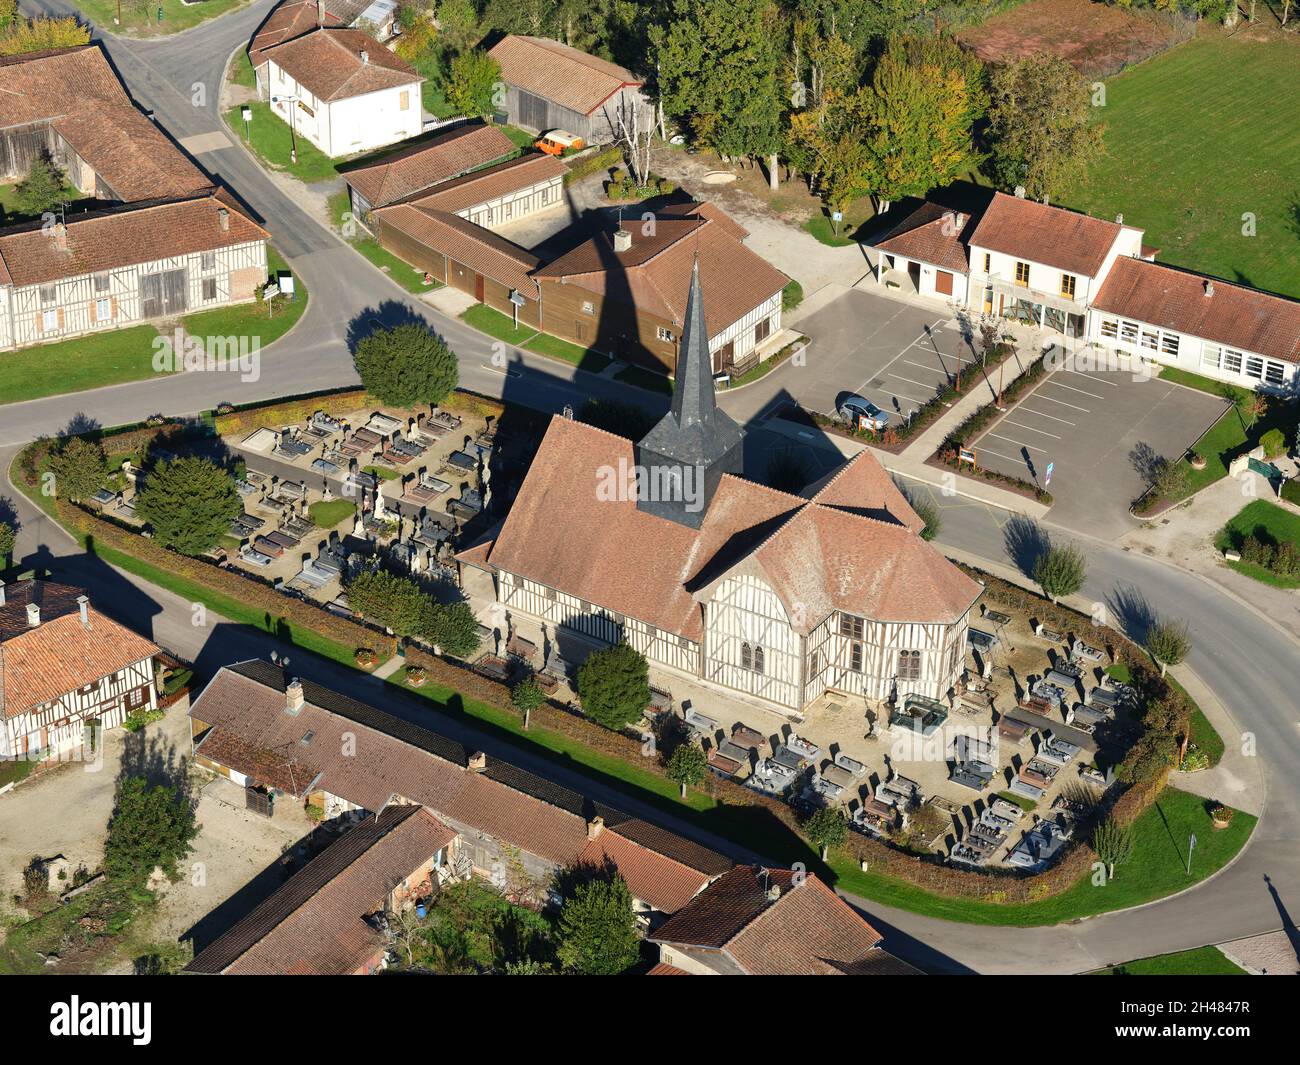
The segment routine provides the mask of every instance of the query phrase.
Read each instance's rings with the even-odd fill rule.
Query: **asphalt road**
[[[1252,734],[1269,783],[1268,805],[1250,846],[1230,869],[1188,893],[1143,908],[1049,929],[1013,929],[951,924],[862,902],[873,921],[887,928],[895,950],[928,966],[980,972],[1080,972],[1103,964],[1289,927],[1300,908],[1300,788],[1293,768],[1300,764],[1300,702],[1292,685],[1300,655],[1296,643],[1266,617],[1203,578],[1093,539],[1079,539],[1091,565],[1086,591],[1132,624],[1146,602],[1163,615],[1187,620],[1195,644],[1187,663],[1218,694],[1243,729]],[[233,145],[200,158],[213,175],[229,185],[262,217],[293,268],[312,290],[312,306],[298,327],[265,355],[261,379],[247,385],[194,373],[0,408],[0,459],[7,468],[15,445],[62,427],[78,413],[110,426],[159,412],[191,414],[222,400],[252,400],[348,384],[355,380],[346,342],[349,326],[377,315],[387,320],[415,313],[443,333],[461,357],[464,386],[554,412],[586,395],[617,395],[653,404],[647,395],[524,353],[509,352],[506,367],[492,365],[492,341],[410,297],[321,227],[271,181],[242,149]],[[22,521],[18,556],[87,584],[98,606],[123,611],[137,626],[151,624],[155,638],[207,666],[267,653],[269,639],[211,618],[207,628],[192,626],[190,604],[78,554],[74,544],[29,503],[4,488]],[[138,101],[156,112],[160,125],[179,138],[222,130],[215,99],[227,55],[249,37],[273,3],[261,0],[251,7],[177,37],[153,42],[105,41],[112,59]],[[1025,535],[1007,537],[1013,516],[970,501],[939,499],[944,523],[939,542],[1004,565],[1020,551]],[[768,384],[744,390],[725,402],[743,415],[763,409],[780,398],[785,367]],[[605,800],[720,849],[732,849],[619,794]],[[350,671],[313,663],[314,678],[344,689],[363,682]],[[602,799],[600,787],[549,766],[543,771]],[[205,107],[192,105],[194,82],[208,86]],[[512,749],[503,756],[531,768],[527,754]],[[63,4],[23,5],[57,11]]]

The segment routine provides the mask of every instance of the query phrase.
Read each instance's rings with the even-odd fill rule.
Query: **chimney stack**
[[[68,245],[66,222],[60,221],[54,226],[54,237],[56,249],[61,252],[66,252],[69,250]]]
[[[40,607],[34,603],[28,603],[26,608],[28,625],[32,628],[38,627],[40,623]]]
[[[220,230],[226,233],[229,229],[229,210],[223,206],[218,209],[218,217]]]
[[[1016,198],[1024,199],[1026,195],[1025,187],[1019,185],[1014,188],[1014,194]]]
[[[1212,281],[1207,278],[1204,282],[1204,296],[1208,298],[1214,296],[1214,286]]]
[[[587,836],[589,840],[595,840],[601,833],[605,827],[605,823],[602,816],[597,815],[587,824]]]
[[[361,49],[359,54],[362,65],[368,64],[369,60],[369,52],[365,49]]]
[[[468,770],[475,773],[483,773],[486,769],[486,753],[481,751],[476,751],[469,756],[467,764]]]
[[[1116,214],[1115,220],[1116,224],[1123,224],[1124,217],[1122,212]]]
[[[293,677],[286,686],[285,693],[285,711],[291,714],[297,714],[301,709],[305,701],[302,683],[298,677]]]
[[[324,0],[317,0],[317,18],[318,26],[323,26],[325,19],[325,5]]]
[[[81,624],[86,627],[89,627],[88,609],[89,598],[83,594],[77,597],[76,601],[78,605]]]
[[[0,607],[5,606],[5,582],[0,579]]]
[[[621,227],[614,232],[613,242],[614,252],[619,253],[629,251],[632,244],[632,236],[631,232]]]

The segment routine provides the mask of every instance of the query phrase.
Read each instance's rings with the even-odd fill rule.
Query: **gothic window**
[[[748,670],[753,668],[753,652],[750,643],[746,642],[742,642],[741,647],[741,667]]]
[[[756,673],[763,674],[765,671],[765,656],[763,647],[760,645],[756,645],[753,650],[753,657],[754,661],[753,668]]]

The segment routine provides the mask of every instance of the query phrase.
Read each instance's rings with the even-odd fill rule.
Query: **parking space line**
[[[1035,432],[1058,440],[1062,439],[1060,436],[1016,422],[1006,420],[1003,424],[1010,424],[1026,430]]]
[[[886,376],[905,381],[921,388],[929,387],[925,383],[917,381],[892,373],[887,373]]]
[[[1020,407],[1019,412],[1038,416],[1062,423],[1069,426],[1074,427],[1077,423],[1027,407]]]
[[[1074,404],[1068,403],[1043,394],[1041,389],[1035,397],[1063,405],[1084,413],[1090,413],[1090,409],[1081,407]]]
[[[1096,378],[1080,371],[1074,370],[1066,367],[1064,372],[1070,373],[1084,378],[1097,384],[1106,385],[1112,387],[1120,387],[1119,382],[1111,382]]]
[[[1046,384],[1051,384],[1055,386],[1069,390],[1098,399],[1105,399],[1101,394],[1095,394],[1058,381],[1053,381],[1049,380]]]
[[[989,436],[1015,444],[1024,448],[1045,454],[1049,453],[1046,450],[1023,442],[994,433],[988,433]]]
[[[1024,461],[1023,457],[1015,458],[1009,457],[993,451],[987,448],[982,448],[977,443],[976,447],[977,451],[977,455],[982,452],[1011,463],[1016,464],[1024,465]]]

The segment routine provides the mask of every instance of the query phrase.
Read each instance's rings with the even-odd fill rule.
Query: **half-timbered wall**
[[[860,631],[850,615],[848,625],[841,621],[844,615],[838,612],[830,614],[808,637],[809,670],[803,698],[809,702],[830,688],[882,701],[896,692],[901,699],[913,693],[941,700],[953,686],[961,669],[968,621],[965,616],[955,624],[914,624],[875,622],[861,617]],[[903,653],[919,652],[915,680],[906,675],[911,671],[901,657]]]
[[[801,706],[802,662],[802,641],[792,626],[783,604],[767,584],[755,576],[741,574],[720,582],[710,600],[705,604],[704,679],[731,688],[795,709]]]
[[[558,175],[552,178],[460,210],[457,214],[475,224],[491,229],[523,218],[549,207],[559,204],[564,196],[562,176]]]
[[[267,265],[265,241],[255,242],[65,278],[44,284],[7,288],[1,292],[4,313],[0,317],[0,347],[22,346],[65,337],[123,327],[155,318],[250,300],[266,277]]]
[[[510,573],[503,572],[498,575],[497,586],[498,601],[512,609],[581,634],[593,640],[611,645],[625,641],[651,661],[693,674],[698,674],[699,647],[697,643],[639,620],[601,607]]]
[[[80,747],[84,739],[86,723],[96,719],[105,730],[120,725],[129,713],[155,709],[157,705],[153,657],[134,663],[83,688],[65,693],[57,699],[6,721],[3,737],[5,756],[23,756],[37,751],[52,754]]]

